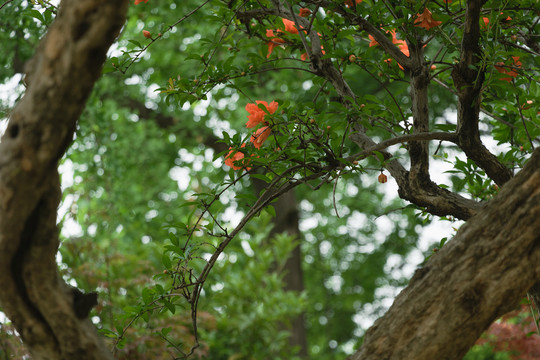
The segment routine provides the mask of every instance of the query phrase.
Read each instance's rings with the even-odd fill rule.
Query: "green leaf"
[[[168,232],[168,235],[169,239],[174,246],[178,247],[179,245],[179,239],[177,235],[171,232]]]
[[[128,42],[133,44],[137,47],[139,48],[143,48],[142,44],[139,42],[135,40],[130,39],[132,40],[128,40]]]
[[[119,336],[115,332],[105,328],[100,328],[102,329],[98,329],[98,332],[102,335],[109,338],[116,338]]]
[[[37,10],[31,9],[33,10],[27,10],[26,15],[28,15],[33,18],[34,18],[43,23],[45,23],[45,19],[41,13]]]
[[[153,294],[152,290],[148,288],[144,288],[142,292],[142,296],[143,302],[147,305],[152,302],[153,298]]]
[[[270,205],[266,207],[265,208],[264,210],[273,217],[276,217],[276,211],[274,207],[275,206]]]
[[[262,174],[250,174],[250,177],[258,179],[263,181],[267,183],[269,183],[273,180]]]
[[[167,309],[173,314],[175,313],[175,306],[166,298],[165,298],[161,301]]]
[[[384,163],[385,159],[384,160],[384,156],[381,152],[374,150],[373,153],[381,163]]]
[[[172,267],[172,263],[170,258],[168,254],[164,253],[162,257],[162,262],[166,269],[170,269]]]
[[[171,332],[172,328],[170,327],[166,327],[168,328],[163,328],[161,331],[161,333],[163,337],[167,337],[167,335]]]

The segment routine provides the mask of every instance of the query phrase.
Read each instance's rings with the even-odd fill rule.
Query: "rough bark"
[[[501,191],[485,208],[463,225],[454,238],[444,247],[422,268],[417,270],[408,287],[399,294],[389,311],[368,330],[362,348],[349,360],[389,359],[404,360],[461,359],[484,330],[498,317],[514,308],[540,276],[540,221],[540,150],[536,150],[524,169],[513,179],[509,181]]]
[[[60,197],[57,164],[70,142],[85,101],[99,75],[106,52],[124,22],[128,0],[63,0],[57,19],[34,57],[27,81],[29,87],[24,97],[12,113],[7,131],[0,144],[0,293],[0,304],[31,351],[35,359],[112,359],[86,316],[86,309],[78,306],[81,296],[58,277],[55,260],[58,244],[56,212]],[[433,214],[458,213],[464,219],[476,214],[441,251],[416,273],[409,286],[397,298],[391,309],[368,331],[363,347],[351,359],[459,359],[495,318],[512,308],[539,277],[540,205],[540,153],[538,149],[523,171],[513,180],[502,170],[498,183],[506,183],[500,194],[485,207],[438,188],[419,189],[408,183],[408,172],[396,161],[389,161],[387,166],[398,181],[401,196],[428,208]],[[453,76],[460,95],[459,144],[466,150],[479,142],[467,143],[470,128],[477,129],[479,98],[465,86],[477,75],[466,73],[467,66],[476,63],[477,50],[466,47],[475,41],[464,39],[464,55]],[[313,33],[313,69],[321,76],[329,80],[343,98],[355,97],[341,75],[328,59],[320,59],[318,37]],[[412,65],[379,31],[368,27],[384,48],[408,68]],[[491,159],[484,161],[474,153],[468,153],[490,176],[497,178],[499,164]],[[471,1],[467,24],[477,22],[482,1]],[[364,150],[376,144],[360,131],[354,139]],[[474,37],[478,30],[465,25],[465,33]],[[280,7],[273,15],[288,15]]]
[[[85,1],[63,0],[58,15],[27,68],[27,91],[10,116],[8,127],[0,145],[0,289],[0,305],[10,319],[35,359],[112,359],[111,355],[101,341],[91,322],[86,318],[89,308],[95,300],[94,295],[83,295],[66,284],[58,277],[55,257],[59,243],[56,222],[56,212],[61,196],[57,164],[72,140],[77,121],[95,81],[99,78],[107,50],[118,34],[125,20],[128,1],[89,0]]]
[[[459,100],[458,107],[458,125],[457,130],[459,147],[464,151],[466,155],[482,168],[491,179],[500,186],[504,185],[512,176],[511,171],[500,162],[483,144],[481,140],[478,126],[482,95],[482,88],[485,76],[485,65],[482,61],[482,51],[479,44],[480,32],[480,25],[479,25],[481,10],[485,0],[472,0],[467,2],[465,18],[464,33],[462,40],[460,62],[453,68],[452,75]]]
[[[440,187],[430,180],[422,183],[414,182],[410,183],[409,171],[406,170],[400,162],[394,159],[387,161],[386,167],[399,186],[398,193],[401,198],[419,206],[424,206],[429,213],[440,216],[451,215],[463,220],[467,220],[478,212],[483,206],[483,204],[456,194]],[[378,149],[378,144],[360,130],[350,135],[351,140],[356,143],[367,152],[371,149]],[[393,155],[383,150],[379,150],[386,159],[390,159]]]

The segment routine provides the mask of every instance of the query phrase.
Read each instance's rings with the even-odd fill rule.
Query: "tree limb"
[[[429,213],[440,216],[451,215],[459,219],[467,220],[479,211],[484,205],[456,194],[440,187],[430,180],[422,184],[410,182],[409,172],[396,159],[387,161],[385,166],[396,181],[398,185],[398,193],[400,197],[414,204],[425,208]],[[386,140],[380,144],[377,144],[361,130],[350,135],[351,140],[360,146],[365,151],[366,155],[371,152],[380,148],[380,145],[393,139]],[[381,150],[382,155],[388,160],[393,156],[389,153]],[[423,138],[428,139],[427,135],[417,134],[406,135],[407,136],[420,136]],[[401,136],[394,139],[402,138]],[[450,140],[452,136],[446,140]]]
[[[469,158],[485,171],[488,176],[500,186],[512,178],[512,172],[502,164],[481,142],[478,126],[481,101],[482,85],[484,81],[485,65],[482,61],[482,51],[479,44],[480,34],[480,14],[482,6],[487,0],[471,0],[467,2],[465,17],[464,32],[461,45],[461,55],[459,63],[454,67],[452,74],[458,97],[458,122],[457,131],[459,138],[459,145]]]
[[[413,66],[410,72],[411,77],[410,84],[410,95],[412,106],[413,127],[414,133],[429,132],[428,90],[429,80],[429,72],[427,66],[424,64],[422,43],[418,41],[416,44],[410,44],[409,48]],[[414,187],[421,188],[426,184],[431,182],[429,171],[429,143],[425,141],[413,141],[409,143],[409,152],[411,163],[409,175],[409,181]]]
[[[61,4],[57,17],[28,66],[27,91],[10,116],[8,127],[0,145],[0,289],[0,305],[11,320],[35,359],[109,359],[113,357],[103,345],[89,319],[80,319],[82,312],[76,308],[73,290],[58,277],[55,258],[59,243],[56,222],[56,211],[60,198],[60,188],[57,165],[72,140],[76,124],[95,81],[99,78],[107,50],[118,34],[125,20],[128,0],[90,0],[86,1],[64,0]]]
[[[352,360],[389,359],[409,360],[461,359],[480,335],[494,320],[515,307],[540,276],[540,221],[540,150],[536,150],[532,157],[521,172],[506,184],[499,194],[482,210],[462,227],[453,239],[431,258],[423,268],[417,270],[408,287],[400,293],[387,313],[374,324],[367,332],[361,349],[348,359]]]

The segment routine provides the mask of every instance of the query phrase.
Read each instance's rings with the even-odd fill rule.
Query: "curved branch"
[[[419,132],[421,133],[408,134],[395,137],[385,140],[361,152],[350,157],[351,161],[366,157],[370,155],[375,151],[383,150],[393,145],[404,143],[412,141],[419,141],[434,140],[447,141],[457,143],[458,139],[457,135],[453,133],[439,132]],[[352,134],[350,139],[354,139],[356,134]]]
[[[484,205],[451,192],[440,187],[430,180],[421,184],[416,182],[411,182],[409,172],[396,160],[388,160],[385,166],[396,181],[399,187],[398,192],[400,197],[414,204],[425,208],[429,213],[440,216],[451,215],[459,219],[466,220],[476,214]],[[350,135],[351,140],[365,150],[354,156],[368,156],[374,151],[378,151],[395,144],[404,142],[411,139],[425,140],[434,139],[456,141],[456,134],[436,133],[423,133],[406,135],[387,140],[377,144],[363,132],[359,131]],[[393,155],[384,151],[380,151],[386,159],[390,159]]]

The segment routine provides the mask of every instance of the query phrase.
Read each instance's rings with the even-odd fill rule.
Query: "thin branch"
[[[517,127],[498,116],[490,112],[483,107],[481,105],[480,110],[481,112],[499,122],[513,129],[516,129]],[[433,77],[432,80],[457,96],[457,92],[446,84],[437,78]]]
[[[385,140],[356,154],[349,157],[346,159],[352,161],[361,159],[373,154],[374,151],[378,151],[383,150],[393,145],[414,141],[439,140],[444,141],[448,141],[453,143],[457,143],[458,139],[458,135],[454,133],[440,132],[424,132],[420,133],[408,134],[400,136]],[[351,139],[355,139],[356,134],[351,134]]]
[[[155,38],[152,38],[150,43],[145,46],[144,48],[140,49],[124,69],[122,69],[119,67],[114,67],[119,71],[124,74],[141,55],[155,42],[162,37],[163,33],[162,35]],[[173,24],[167,27],[164,33],[171,31],[174,27],[188,18],[196,12],[205,5],[212,0],[207,0],[193,10],[188,13],[178,20]]]
[[[374,80],[378,82],[381,86],[389,95],[399,111],[402,119],[402,121],[406,122],[406,119],[404,114],[400,105],[395,97],[385,84],[376,76],[370,71],[367,68],[363,63],[359,63],[358,66],[359,66],[371,76]]]
[[[335,197],[337,185],[341,172],[341,170],[338,175],[335,179],[335,183],[334,183],[332,195],[333,199],[333,205],[335,212],[337,218],[341,218],[340,217],[336,204],[336,197]]]
[[[5,6],[13,1],[14,0],[8,0],[6,1],[0,6],[0,10]]]
[[[530,144],[533,151],[535,149],[534,144],[531,138],[530,134],[526,125],[522,110],[522,106],[520,103],[520,99],[518,93],[516,93],[516,99],[518,107],[518,109],[523,126]]]

